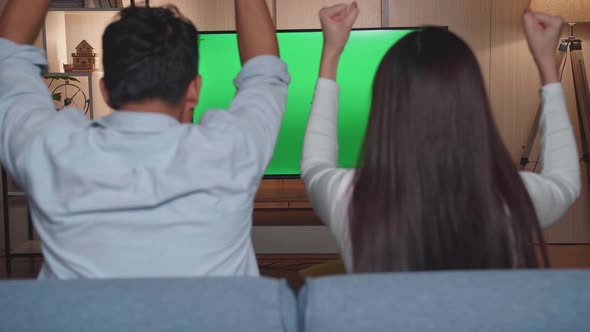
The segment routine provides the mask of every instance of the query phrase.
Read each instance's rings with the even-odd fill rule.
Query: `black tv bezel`
[[[351,31],[384,31],[407,30],[418,30],[430,27],[439,28],[448,30],[448,26],[427,25],[429,26],[407,26],[395,27],[359,28],[355,28]],[[275,33],[290,33],[313,32],[322,32],[322,29],[278,29]],[[227,34],[236,33],[236,30],[205,30],[203,31],[199,31],[199,35],[202,34]]]
[[[427,26],[414,26],[416,27],[387,27],[365,28],[357,28],[351,30],[353,31],[385,31],[408,30],[418,30],[423,29]],[[271,180],[275,179],[300,179],[301,175],[300,173],[298,174],[288,174],[280,175],[282,174],[264,175],[263,179]],[[290,33],[313,32],[322,32],[322,29],[282,29],[280,30],[276,30],[276,33]],[[204,34],[204,35],[225,34],[235,34],[237,30],[212,30],[208,31],[199,31],[199,35]],[[445,29],[448,29],[448,27],[440,26],[428,26],[429,27],[433,27]]]

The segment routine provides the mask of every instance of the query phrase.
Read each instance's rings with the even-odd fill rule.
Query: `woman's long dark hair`
[[[540,242],[544,264],[548,265],[542,234],[533,205],[513,162],[496,129],[478,62],[469,47],[458,37],[448,31],[436,28],[426,28],[406,36],[390,49],[381,62],[374,81],[372,107],[363,149],[353,183],[349,212],[354,272],[369,272],[420,270],[508,268],[539,267],[533,240]]]

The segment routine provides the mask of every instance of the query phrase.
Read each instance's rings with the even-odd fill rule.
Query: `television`
[[[340,87],[339,134],[339,167],[355,168],[364,138],[371,102],[372,85],[375,73],[381,60],[390,47],[403,37],[418,28],[394,28],[390,29],[362,29],[353,31],[342,56],[337,79]],[[318,77],[323,40],[322,32],[317,30],[281,31],[277,32],[281,57],[287,63],[292,80],[289,88],[286,110],[272,159],[265,173],[266,178],[285,178],[298,177],[305,131]],[[200,73],[203,78],[203,83],[199,105],[195,109],[194,123],[198,123],[203,113],[210,109],[228,109],[235,92],[233,81],[241,68],[235,32],[202,32],[200,38]]]

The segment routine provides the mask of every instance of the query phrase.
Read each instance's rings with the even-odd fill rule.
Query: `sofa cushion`
[[[356,331],[406,331],[467,332],[528,331],[532,332],[553,331],[590,331],[590,271],[541,270],[529,271],[506,271],[444,272],[401,273],[356,275],[310,279],[299,297],[300,326],[307,332]]]
[[[284,281],[260,278],[204,278],[198,279],[95,280],[43,281],[5,281],[0,283],[0,331],[226,331],[279,331],[296,332],[296,302],[293,294]]]

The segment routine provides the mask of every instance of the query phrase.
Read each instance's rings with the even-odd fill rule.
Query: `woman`
[[[548,265],[541,229],[557,221],[578,197],[580,190],[580,173],[576,146],[555,61],[555,52],[563,22],[560,18],[527,12],[524,17],[527,40],[542,77],[543,116],[541,120],[543,140],[543,170],[541,174],[518,173],[495,127],[481,72],[474,54],[462,40],[446,30],[431,28],[409,34],[389,50],[379,67],[374,81],[372,106],[359,168],[354,170],[337,168],[337,136],[338,86],[335,81],[338,62],[359,11],[355,3],[324,8],[320,13],[324,37],[324,47],[319,80],[306,134],[301,171],[310,199],[321,218],[329,227],[340,246],[347,270],[354,272],[369,272],[419,270],[503,268],[530,268],[542,266],[535,253],[534,241],[541,242],[543,265]]]

